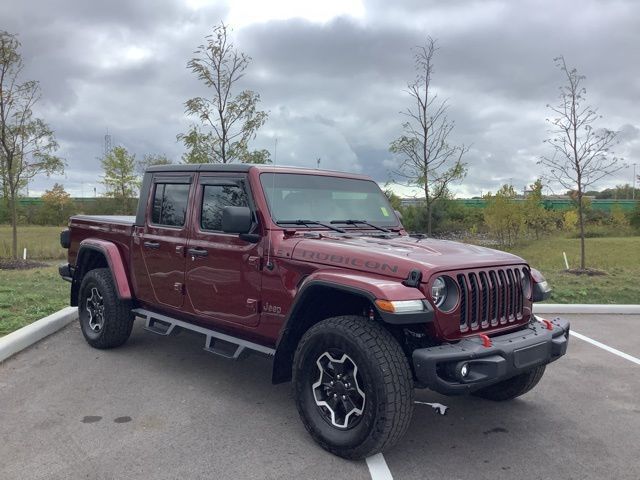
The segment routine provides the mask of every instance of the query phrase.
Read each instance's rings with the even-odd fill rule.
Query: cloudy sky
[[[179,161],[184,149],[175,135],[186,130],[190,121],[183,113],[185,99],[207,93],[186,68],[186,62],[214,25],[224,20],[232,27],[235,46],[254,58],[241,87],[257,90],[270,117],[251,146],[272,150],[277,137],[277,164],[313,166],[320,156],[321,167],[369,174],[384,183],[397,162],[388,152],[389,143],[399,134],[403,119],[399,112],[410,105],[405,85],[414,77],[411,50],[429,35],[439,40],[433,84],[439,96],[450,103],[449,116],[457,124],[450,140],[472,146],[467,156],[469,175],[455,190],[459,196],[477,195],[510,182],[520,189],[541,174],[536,161],[545,151],[547,104],[556,102],[561,76],[552,59],[561,54],[587,78],[588,99],[603,115],[600,126],[621,131],[616,151],[630,166],[597,187],[632,182],[632,163],[640,163],[640,2],[599,0],[479,1],[445,0],[336,0],[300,1],[114,0],[107,2],[79,0],[0,1],[0,28],[19,35],[26,67],[25,78],[40,80],[43,96],[36,112],[54,128],[67,169],[65,175],[38,179],[30,185],[30,194],[38,194],[60,181],[72,195],[92,195],[94,187],[101,193],[99,160],[107,131],[115,145],[122,145],[141,158],[146,153],[161,153]]]

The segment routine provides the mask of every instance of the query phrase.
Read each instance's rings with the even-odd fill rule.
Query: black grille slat
[[[498,287],[497,278],[494,270],[489,272],[489,278],[491,282],[491,318],[491,324],[495,325],[499,322],[498,301]]]
[[[489,314],[490,316],[488,299],[489,293],[489,286],[486,273],[484,272],[480,272],[479,275],[481,287],[481,302],[482,314],[481,318],[482,326],[487,326],[489,323]]]
[[[499,323],[506,323],[508,316],[508,307],[507,290],[505,276],[504,271],[500,270],[498,272],[498,278],[500,286],[500,310]]]
[[[515,310],[516,319],[522,318],[523,302],[522,279],[522,277],[519,269],[514,269],[514,273],[516,289],[516,312]]]
[[[506,273],[508,289],[508,322],[515,320],[515,284],[512,270],[507,268]]]
[[[478,311],[478,288],[476,276],[473,272],[469,276],[469,284],[471,291],[471,308],[470,323],[472,327],[478,327],[478,322],[479,318]]]
[[[464,275],[459,274],[457,277],[458,283],[460,287],[460,326],[463,331],[468,328],[467,319],[467,286],[466,281]]]

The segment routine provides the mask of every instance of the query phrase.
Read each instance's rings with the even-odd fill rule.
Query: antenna
[[[269,270],[273,270],[274,266],[270,259],[271,247],[271,241],[272,235],[269,231],[269,236],[267,248],[267,259],[265,267]],[[277,160],[277,145],[278,139],[276,136],[274,144],[274,160],[273,165],[276,166]],[[271,194],[273,199],[275,192],[275,177],[277,173],[273,172],[272,190]]]

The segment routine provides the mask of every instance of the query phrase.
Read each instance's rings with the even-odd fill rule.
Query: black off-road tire
[[[399,344],[391,334],[380,325],[366,318],[357,316],[341,316],[323,320],[309,329],[302,338],[295,353],[293,368],[293,386],[296,404],[303,423],[315,441],[330,453],[349,459],[362,459],[394,445],[402,438],[410,423],[413,411],[414,387],[409,363]],[[323,376],[317,362],[324,352],[345,352],[357,367],[357,384],[367,397],[361,414],[353,417],[357,423],[353,427],[342,429],[335,426],[323,416],[323,408],[318,406],[312,385]]]
[[[79,320],[82,332],[86,340],[92,347],[100,349],[107,349],[120,346],[126,342],[131,333],[134,320],[134,315],[131,310],[131,302],[119,299],[116,292],[116,288],[110,270],[105,268],[90,270],[84,277],[80,286],[78,304]],[[90,326],[90,313],[87,307],[87,301],[93,295],[101,296],[103,325],[98,331]]]
[[[542,377],[545,371],[546,365],[541,365],[529,371],[498,383],[473,392],[473,395],[490,400],[497,401],[505,401],[513,399],[526,393],[535,387]]]

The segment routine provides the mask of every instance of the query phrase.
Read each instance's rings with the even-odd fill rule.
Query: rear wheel
[[[103,349],[113,348],[121,345],[126,342],[130,335],[135,317],[131,311],[131,302],[120,300],[117,295],[115,286],[109,269],[102,268],[89,271],[83,278],[80,289],[78,306],[81,329],[86,341],[93,347]]]
[[[317,443],[330,452],[346,458],[355,459],[364,458],[396,443],[405,432],[411,419],[413,408],[413,382],[408,362],[399,344],[383,327],[364,318],[355,316],[333,317],[320,322],[307,331],[299,343],[294,360],[293,382],[296,404],[304,425]]]
[[[535,387],[542,377],[545,371],[546,365],[541,365],[529,371],[498,383],[473,392],[473,395],[483,398],[495,401],[504,401],[513,399],[526,393]]]

